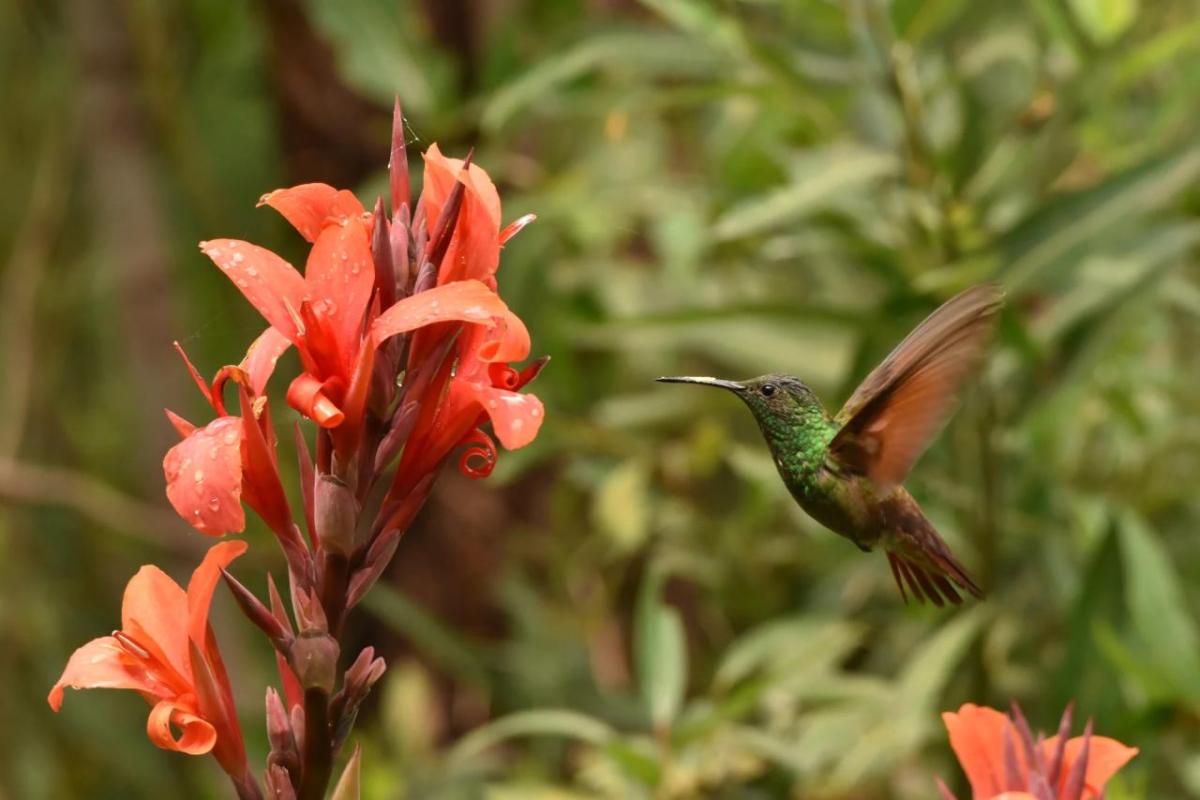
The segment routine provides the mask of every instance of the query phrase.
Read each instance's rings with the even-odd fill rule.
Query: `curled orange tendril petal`
[[[485,478],[491,474],[495,467],[497,455],[495,444],[491,438],[484,432],[477,427],[460,442],[466,447],[459,460],[459,470],[466,476],[477,479]]]

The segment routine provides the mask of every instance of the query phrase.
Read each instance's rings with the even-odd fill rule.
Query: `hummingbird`
[[[729,390],[751,409],[788,491],[809,516],[867,552],[882,545],[903,600],[911,593],[918,602],[961,604],[960,590],[981,599],[982,591],[961,565],[902,483],[915,462],[951,415],[959,388],[979,370],[1003,303],[1003,291],[997,284],[981,284],[962,291],[928,316],[864,379],[836,415],[831,416],[811,389],[797,377],[774,373],[740,382],[709,377],[679,376],[657,378],[660,382],[699,384]]]

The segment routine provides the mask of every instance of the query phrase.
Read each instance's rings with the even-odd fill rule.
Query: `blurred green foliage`
[[[486,582],[451,587],[494,609],[496,626],[464,627],[408,596],[403,577],[370,597],[362,641],[392,641],[389,675],[361,726],[364,797],[612,798],[930,798],[935,774],[958,780],[937,713],[967,700],[1000,706],[1017,698],[1036,725],[1051,726],[1069,700],[1105,734],[1142,748],[1110,798],[1200,797],[1200,503],[1200,137],[1200,12],[1191,0],[1054,0],[1014,3],[949,0],[563,0],[128,2],[19,1],[0,6],[0,75],[7,108],[0,134],[3,372],[0,394],[0,619],[9,641],[0,651],[0,797],[208,796],[225,791],[210,764],[155,752],[143,735],[145,710],[130,696],[71,696],[58,718],[41,701],[73,646],[114,626],[123,581],[147,559],[183,576],[203,543],[164,513],[157,462],[167,435],[156,408],[200,412],[167,345],[177,337],[208,370],[237,358],[259,323],[194,249],[199,238],[237,235],[297,256],[298,243],[253,201],[278,184],[349,176],[364,198],[382,190],[390,98],[403,98],[416,152],[435,140],[456,154],[471,146],[502,189],[506,220],[534,210],[540,219],[505,248],[500,287],[553,361],[535,387],[551,412],[535,445],[508,455],[484,488],[449,484],[474,504],[500,492],[508,507]],[[808,519],[789,500],[745,410],[725,395],[653,385],[656,374],[795,372],[834,406],[916,321],[957,289],[986,278],[1006,284],[1010,303],[988,371],[908,484],[990,597],[956,612],[902,606],[882,558],[864,556]],[[218,613],[252,749],[262,754],[261,688],[272,674],[268,652],[225,603]],[[248,577],[279,564],[265,534],[253,530],[254,551],[237,568]],[[456,535],[436,502],[415,537]],[[415,564],[409,571],[455,576],[445,563]]]

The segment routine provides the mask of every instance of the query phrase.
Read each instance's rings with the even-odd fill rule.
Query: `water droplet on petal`
[[[209,451],[209,455],[210,459],[214,460],[218,459],[219,451],[218,447],[214,445]]]
[[[244,278],[240,278],[235,281],[237,286],[244,288],[248,286],[248,283]]]
[[[535,407],[529,411],[531,417],[536,417],[540,416],[541,411],[539,408]]]
[[[218,511],[220,507],[220,501],[218,497],[213,496],[209,499],[208,504],[209,508],[213,511]]]
[[[236,431],[228,431],[224,434],[223,439],[225,443],[231,445],[237,442],[238,437]]]
[[[515,432],[521,430],[524,426],[524,420],[520,419],[514,419],[512,422],[512,428]]]
[[[246,269],[246,274],[251,277],[257,277],[259,271],[255,267],[251,266]]]
[[[198,484],[203,482],[204,478],[204,472],[201,470],[196,470],[193,476],[194,482]]]
[[[496,409],[498,407],[498,403],[496,399],[492,399],[488,401],[488,407],[492,409]]]
[[[239,252],[235,252],[232,257],[232,262],[235,264],[241,264],[244,260],[244,255]],[[253,272],[250,273],[253,274]]]

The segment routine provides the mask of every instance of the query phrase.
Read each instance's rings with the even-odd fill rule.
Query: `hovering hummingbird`
[[[658,381],[713,386],[732,391],[751,408],[784,482],[799,505],[818,522],[855,543],[864,552],[882,544],[901,594],[907,602],[906,585],[918,601],[962,603],[956,587],[982,598],[981,589],[964,570],[911,495],[901,485],[909,470],[952,412],[956,391],[978,368],[1003,302],[1003,290],[993,283],[968,288],[942,305],[920,324],[866,378],[833,418],[806,384],[791,375],[770,374],[742,382],[705,377],[661,377]]]

